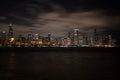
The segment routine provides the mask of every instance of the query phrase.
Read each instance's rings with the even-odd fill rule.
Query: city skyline
[[[71,32],[66,32],[67,34],[62,36],[65,36],[63,37],[53,37],[51,33],[48,33],[47,36],[42,35],[38,33],[28,33],[21,35],[23,34],[15,35],[18,33],[14,32],[13,25],[11,24],[9,24],[8,32],[4,31],[3,30],[0,34],[0,46],[3,47],[36,47],[34,46],[39,47],[117,47],[118,45],[115,38],[110,34],[105,34],[107,33],[101,34],[101,32],[97,32],[97,29],[93,29],[93,33],[92,34],[84,33],[86,32],[81,32],[79,28],[78,30],[77,28],[70,31]]]
[[[14,24],[13,25],[14,31],[21,33],[31,32],[35,33],[39,33],[42,35],[46,35],[49,33],[50,33],[54,36],[62,37],[61,36],[67,34],[65,33],[73,29],[77,28],[84,32],[85,31],[89,32],[93,31],[92,29],[96,28],[97,30],[104,31],[111,33],[116,36],[117,38],[120,33],[119,34],[120,29],[119,31],[120,22],[119,24],[120,18],[120,14],[119,16],[120,11],[119,8],[120,8],[118,3],[116,0],[112,1],[98,0],[74,0],[26,0],[22,1],[16,0],[5,0],[0,2],[0,30],[3,31],[3,30],[7,31],[8,25],[10,23]],[[120,38],[118,38],[118,42],[119,40]]]

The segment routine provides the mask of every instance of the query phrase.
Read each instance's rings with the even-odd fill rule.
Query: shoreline
[[[111,52],[116,52],[116,50],[120,47],[0,47],[0,51],[21,51],[19,52],[26,51],[84,51],[88,52],[86,51],[95,52],[107,52],[105,51],[110,52],[113,51]]]

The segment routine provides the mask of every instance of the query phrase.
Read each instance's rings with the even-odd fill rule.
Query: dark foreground
[[[0,80],[118,80],[118,60],[119,56],[117,53],[119,52],[114,52],[118,49],[114,48],[0,48]]]

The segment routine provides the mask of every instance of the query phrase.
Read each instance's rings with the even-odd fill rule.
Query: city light
[[[12,38],[11,37],[10,42],[12,42],[16,39]]]
[[[44,47],[42,46],[51,47],[113,47],[117,46],[115,44],[115,38],[114,40],[110,34],[106,35],[98,35],[99,31],[98,33],[96,29],[93,29],[93,31],[92,35],[85,34],[79,31],[81,30],[77,29],[74,29],[67,33],[70,33],[65,37],[58,38],[54,37],[51,37],[53,36],[49,33],[48,35],[44,36],[41,35],[37,33],[33,34],[33,33],[26,34],[28,35],[25,37],[24,37],[21,35],[20,34],[17,38],[14,34],[14,31],[12,27],[12,24],[9,25],[9,30],[8,28],[9,32],[7,34],[6,31],[2,31],[2,33],[0,35],[0,46],[3,47],[1,46],[10,47],[8,46],[13,47],[34,47],[32,46],[39,47]]]

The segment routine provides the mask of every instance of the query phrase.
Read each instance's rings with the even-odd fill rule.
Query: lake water
[[[4,51],[0,52],[0,80],[117,80],[117,64],[118,64],[116,55],[113,55],[113,52],[102,52],[96,51],[98,52],[80,51],[70,51],[72,50],[66,51],[56,51],[52,50],[54,51],[19,51]]]

